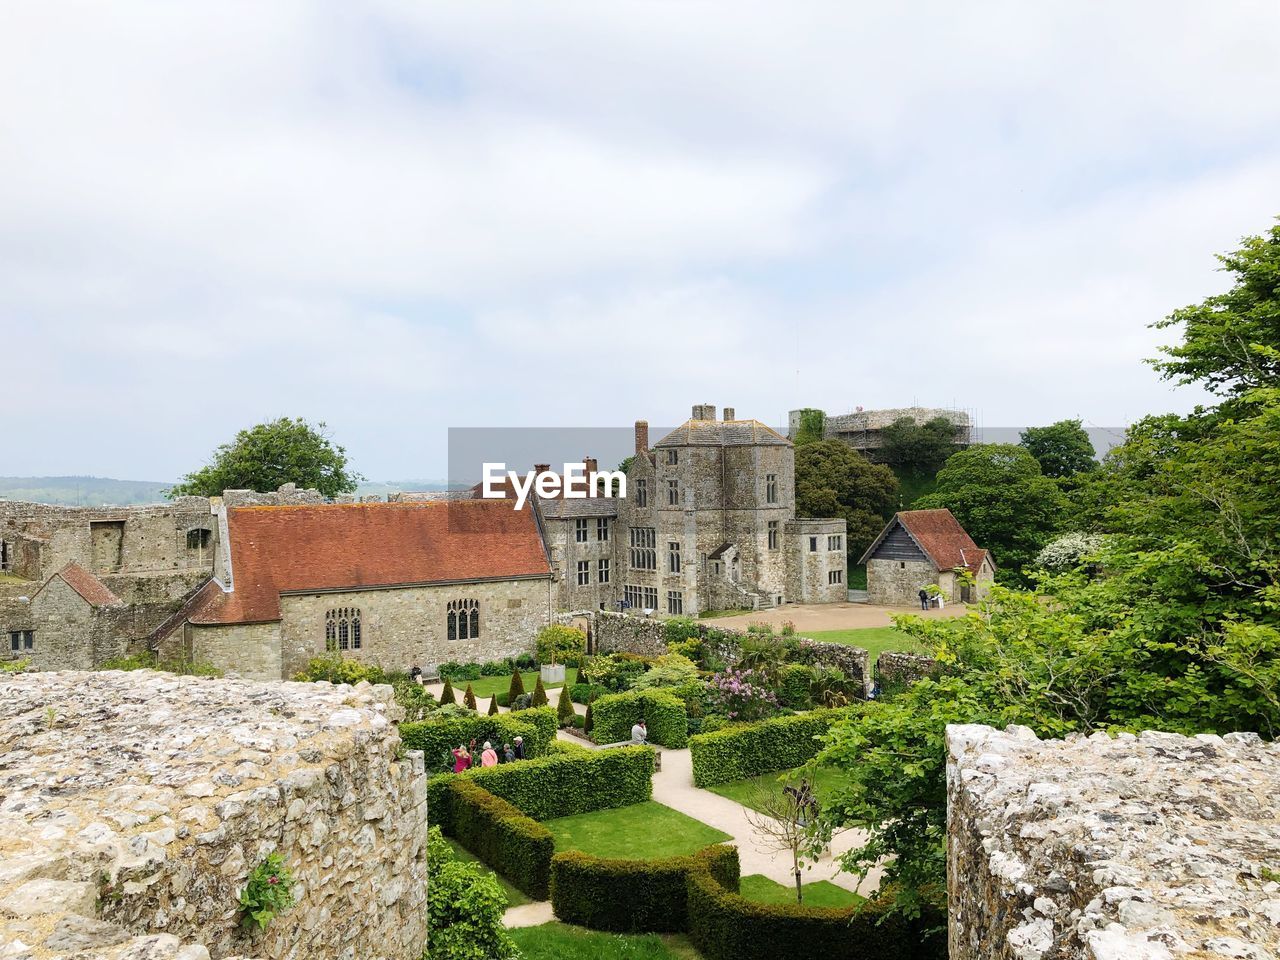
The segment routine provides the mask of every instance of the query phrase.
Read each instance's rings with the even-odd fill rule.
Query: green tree
[[[795,453],[796,507],[797,516],[816,518],[843,518],[847,525],[847,551],[856,558],[872,542],[897,507],[898,480],[887,466],[873,464],[858,452],[837,440],[822,440],[799,448]]]
[[[1251,390],[1280,383],[1280,224],[1263,235],[1243,238],[1240,249],[1218,257],[1222,270],[1233,276],[1233,286],[1225,293],[1207,298],[1203,302],[1176,310],[1153,326],[1158,329],[1181,327],[1182,342],[1162,349],[1166,357],[1152,362],[1165,378],[1184,383],[1200,383],[1211,392],[1229,400],[1241,397]]]
[[[295,483],[301,488],[312,488],[329,497],[354,491],[362,476],[349,470],[345,447],[332,445],[325,432],[327,426],[322,422],[313,427],[305,419],[285,417],[239,432],[233,441],[219,446],[208,464],[188,474],[167,492],[167,496],[218,496],[227,489],[245,489],[270,493],[286,483]]]
[[[478,713],[478,703],[472,687],[471,683],[468,683],[463,696],[463,704],[469,709]]]
[[[456,704],[457,700],[450,678],[446,676],[439,702],[441,706]]]
[[[796,450],[806,445],[823,441],[825,436],[825,412],[815,408],[806,408],[800,411],[799,421],[796,436],[792,439]]]
[[[557,716],[559,727],[567,727],[571,726],[575,715],[569,691],[567,687],[562,687],[558,696],[557,709]]]
[[[937,472],[957,448],[956,438],[957,432],[956,427],[949,419],[939,416],[921,424],[910,417],[900,417],[881,431],[882,446],[880,452],[885,462],[897,470],[918,475],[931,475]]]
[[[535,689],[532,695],[530,703],[530,707],[535,708],[547,706],[549,700],[540,675],[537,679]]]
[[[522,674],[517,667],[513,672],[509,685],[507,706],[514,708],[517,698],[523,695],[525,691]]]
[[[583,630],[563,625],[552,624],[541,629],[537,635],[536,648],[539,664],[560,664],[576,663],[580,661],[585,651],[586,636]]]
[[[1080,420],[1059,421],[1044,427],[1030,427],[1020,433],[1020,445],[1026,448],[1039,463],[1042,471],[1046,476],[1057,478],[1066,477],[1096,469],[1095,449]]]
[[[1054,481],[1042,474],[1039,463],[1021,446],[1006,444],[979,444],[953,455],[938,474],[935,492],[916,501],[916,508],[948,508],[979,545],[993,552],[1003,582],[1026,583],[1021,572],[1058,531],[1066,513],[1067,501]]]

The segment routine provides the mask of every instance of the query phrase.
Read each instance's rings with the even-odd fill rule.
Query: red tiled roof
[[[232,508],[227,513],[234,590],[226,592],[213,580],[199,592],[188,618],[195,623],[267,622],[280,619],[280,593],[328,590],[348,590],[441,582],[550,576],[550,567],[532,510],[515,511],[511,503],[500,499],[394,503],[340,504]]]
[[[76,593],[93,606],[108,606],[119,605],[123,602],[98,578],[72,560],[57,573]]]
[[[951,512],[946,508],[898,512],[895,519],[900,522],[940,570],[947,570],[964,567],[976,574],[987,551],[978,547]]]

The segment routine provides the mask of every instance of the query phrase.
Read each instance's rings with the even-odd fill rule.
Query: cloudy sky
[[[1149,322],[1223,287],[1213,256],[1280,214],[1280,4],[1265,2],[810,3],[592,2],[149,3],[43,0],[0,7],[0,337],[5,403],[0,429],[0,474],[92,474],[167,481],[194,467],[240,427],[285,413],[324,421],[370,479],[444,476],[447,427],[673,424],[704,400],[777,424],[791,407],[965,406],[989,427],[1078,417],[1099,426],[1196,403],[1198,394],[1161,383],[1142,363],[1160,341]]]

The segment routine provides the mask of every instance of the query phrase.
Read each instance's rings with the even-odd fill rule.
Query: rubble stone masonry
[[[1280,746],[1251,734],[1181,736],[1165,733],[1077,736],[1042,742],[1027,728],[948,727],[948,876],[951,960],[1014,958],[1018,960],[1159,960],[1224,958],[1271,960],[1280,955]]]
[[[388,687],[256,682],[108,671],[96,673],[42,672],[0,677],[0,958],[92,957],[96,960],[200,960],[246,956],[275,960],[419,960],[426,940],[426,784],[420,753],[403,754],[394,721],[399,713]],[[238,894],[251,870],[271,852],[279,852],[295,878],[296,905],[254,936],[241,927]]]

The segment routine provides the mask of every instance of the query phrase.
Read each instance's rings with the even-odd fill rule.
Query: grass
[[[503,877],[494,871],[454,840],[446,838],[446,841],[452,849],[458,861],[476,863],[485,872],[495,876],[508,900],[510,906],[517,906],[531,902],[530,898],[517,888],[512,885]]]
[[[642,935],[624,935],[595,932],[557,922],[551,922],[539,926],[513,929],[508,932],[526,960],[698,960],[701,956],[684,936],[646,934]]]
[[[505,694],[509,689],[511,681],[511,674],[499,676],[485,676],[473,681],[453,680],[454,690],[459,703],[469,682],[477,698],[488,698],[499,692]],[[526,693],[533,693],[540,673],[536,670],[531,671],[522,671],[522,678]],[[554,689],[561,684],[544,684],[544,689]],[[573,668],[568,668],[566,675],[571,680],[574,673]]]
[[[806,769],[797,767],[797,771],[783,771],[768,773],[745,779],[712,786],[705,789],[739,803],[752,809],[756,809],[754,802],[760,785],[777,785],[785,774]],[[829,767],[817,767],[813,772],[813,784],[818,794],[819,799],[823,801],[847,781],[846,775],[840,769]]]
[[[860,647],[868,650],[873,663],[883,651],[902,651],[914,653],[926,652],[918,641],[895,627],[887,626],[850,629],[807,632],[806,636],[814,640]]]
[[[728,835],[653,800],[625,807],[604,810],[546,821],[543,825],[553,833],[556,851],[577,850],[600,857],[613,858],[647,859],[690,854],[708,845],[731,839]]]
[[[767,904],[797,904],[794,887],[781,884],[762,875],[752,875],[741,878],[740,894],[746,899]],[[861,896],[827,881],[817,881],[802,884],[803,906],[841,908],[851,906],[863,900]]]
[[[0,572],[0,585],[23,584],[34,584],[34,582],[7,572]]]

